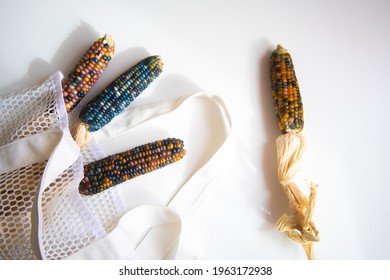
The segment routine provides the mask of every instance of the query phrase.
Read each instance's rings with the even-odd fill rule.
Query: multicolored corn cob
[[[113,186],[147,173],[166,166],[183,158],[186,153],[184,146],[183,141],[175,138],[170,138],[139,146],[121,153],[112,155],[84,166],[84,177],[80,183],[79,188],[79,192],[84,195],[91,195],[99,193]]]
[[[69,74],[66,79],[63,80],[62,85],[65,104],[68,113],[73,110],[82,99],[90,90],[103,72],[105,70],[115,51],[115,46],[111,36],[106,34],[91,45],[91,47],[87,50],[71,72]]]
[[[298,185],[294,182],[294,178],[300,169],[302,156],[306,148],[306,140],[304,136],[301,132],[304,124],[303,115],[303,107],[297,79],[291,57],[287,50],[279,44],[271,55],[270,60],[271,89],[277,118],[279,127],[282,133],[276,140],[277,162],[278,179],[285,193],[288,200],[290,210],[290,214],[284,213],[277,222],[279,231],[284,232],[288,237],[302,246],[306,254],[308,259],[314,259],[313,242],[319,242],[320,238],[319,233],[313,221],[313,213],[316,200],[316,190],[318,185],[308,180],[307,182],[311,192],[308,196],[301,191]]]
[[[293,63],[290,55],[287,50],[280,45],[279,44],[270,57],[270,69],[272,94],[275,107],[275,113],[278,120],[278,125],[280,130],[284,134],[290,131],[301,132],[304,125],[304,118],[303,107],[298,82],[296,77]]]
[[[163,68],[163,64],[160,56],[156,55],[147,57],[126,71],[110,84],[98,95],[93,99],[81,110],[79,123],[74,128],[72,131],[73,138],[80,148],[84,147],[89,143],[91,136],[89,132],[93,132],[98,130],[107,124],[116,116],[122,112],[141,92],[147,88],[149,84],[155,80],[160,74]]]
[[[134,66],[122,74],[114,81],[110,84],[97,96],[83,108],[80,114],[80,118],[82,122],[88,125],[88,131],[93,132],[98,130],[108,123],[117,115],[123,111],[141,92],[147,88],[149,84],[157,78],[162,71],[163,64],[160,56],[151,56],[144,59]]]

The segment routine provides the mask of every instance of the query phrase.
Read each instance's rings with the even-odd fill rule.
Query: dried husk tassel
[[[272,54],[270,60],[271,84],[276,116],[278,120],[278,126],[282,133],[276,140],[277,151],[278,179],[284,190],[288,199],[290,211],[290,215],[284,213],[277,222],[278,227],[281,232],[285,232],[288,237],[302,245],[309,260],[314,259],[313,246],[313,242],[319,242],[319,233],[312,220],[313,210],[315,205],[317,184],[307,181],[310,191],[309,197],[306,196],[293,181],[293,179],[300,169],[301,165],[300,161],[306,148],[306,139],[302,133],[304,121],[303,114],[303,107],[299,87],[291,57],[287,50],[279,44]]]
[[[88,125],[80,121],[78,121],[71,131],[72,136],[74,140],[79,146],[81,148],[83,148],[89,144],[92,138],[91,134],[88,131]]]
[[[71,132],[71,134],[73,138],[76,143],[80,148],[81,149],[85,148],[89,144],[92,139],[92,136],[89,130],[89,125],[79,120],[72,129]]]

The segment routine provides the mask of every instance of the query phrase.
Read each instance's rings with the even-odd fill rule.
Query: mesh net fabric
[[[35,259],[30,243],[31,225],[31,213],[33,202],[33,198],[36,192],[36,186],[39,184],[46,162],[42,162],[20,168],[7,173],[0,174],[0,236],[0,259]]]
[[[78,183],[82,175],[82,165],[102,157],[96,145],[91,145],[80,154],[79,159],[66,169],[42,191],[40,204],[41,208],[40,218],[41,242],[41,253],[44,259],[61,259],[74,253],[101,237],[114,228],[121,214],[121,201],[116,191],[109,191],[93,197],[81,197],[78,193]],[[34,199],[38,192],[41,182],[41,177],[47,167],[48,160],[41,161],[5,171],[0,170],[0,259],[36,259],[31,244],[31,214]],[[61,73],[55,73],[46,81],[42,85],[20,91],[9,96],[0,98],[0,109],[2,113],[0,117],[0,148],[10,143],[17,144],[19,140],[41,133],[53,131],[61,131],[69,134],[67,113],[63,104],[61,86],[60,82],[62,77]]]
[[[55,85],[49,81],[46,81],[42,86],[23,91],[17,94],[6,97],[0,99],[0,109],[2,113],[0,116],[0,131],[2,132],[0,138],[0,145],[4,145],[41,132],[58,128],[60,124],[60,121],[56,112],[56,100],[54,94],[45,94],[48,92],[55,92]]]

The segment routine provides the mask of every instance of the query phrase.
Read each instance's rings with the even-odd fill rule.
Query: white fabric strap
[[[77,146],[71,138],[70,134],[62,133],[62,136],[52,152],[49,158],[41,178],[41,182],[34,199],[34,207],[32,207],[32,223],[31,236],[32,246],[34,253],[38,259],[45,259],[44,250],[40,250],[43,248],[42,233],[42,223],[43,219],[42,212],[42,196],[44,191],[49,185],[52,182],[65,170],[75,162],[80,156],[79,150]]]
[[[10,171],[35,163],[44,161],[48,159],[62,135],[61,131],[57,130],[51,130],[30,136],[30,137],[21,139],[0,147],[0,173],[4,173]]]
[[[174,249],[178,246],[183,219],[189,218],[195,213],[197,208],[206,196],[208,192],[216,183],[225,170],[234,152],[233,138],[231,137],[232,123],[228,112],[222,100],[218,96],[203,92],[197,94],[171,102],[148,105],[125,112],[123,118],[108,129],[103,128],[98,136],[97,142],[116,137],[132,128],[155,118],[161,115],[179,110],[182,105],[197,98],[203,99],[215,105],[221,118],[221,126],[225,127],[224,141],[207,163],[197,170],[193,176],[183,185],[179,188],[170,200],[167,206],[155,206],[147,205],[138,207],[129,211],[120,219],[116,228],[105,237],[90,245],[67,259],[122,259],[126,258],[137,259],[159,259],[175,257]],[[136,112],[142,109],[142,114]]]
[[[174,245],[180,233],[181,223],[179,216],[169,209],[163,206],[151,205],[145,205],[136,208],[126,213],[119,221],[118,226],[105,237],[99,240],[66,259],[87,259],[91,260],[106,259],[162,259],[170,250]]]
[[[218,181],[225,171],[230,162],[235,151],[234,139],[231,135],[232,129],[232,122],[227,109],[222,99],[217,96],[206,94],[208,93],[200,93],[190,98],[204,98],[217,105],[220,111],[221,121],[221,126],[225,126],[224,142],[210,159],[207,163],[206,163],[178,190],[169,203],[168,206],[178,212],[182,217],[191,217],[195,212],[208,193]]]
[[[182,216],[192,215],[207,193],[216,182],[225,170],[225,168],[229,163],[235,152],[234,138],[231,137],[232,131],[232,121],[226,106],[221,98],[209,92],[199,92],[192,95],[183,97],[173,101],[144,105],[126,111],[109,126],[103,127],[99,132],[94,134],[96,142],[101,143],[128,133],[133,128],[151,121],[165,114],[172,114],[177,113],[179,118],[182,114],[186,114],[186,111],[180,111],[187,109],[186,105],[191,102],[195,102],[199,99],[215,106],[210,106],[216,110],[215,118],[219,118],[218,122],[220,126],[224,128],[222,137],[224,140],[221,145],[207,163],[200,167],[192,177],[181,187],[174,194],[167,205],[175,210]]]

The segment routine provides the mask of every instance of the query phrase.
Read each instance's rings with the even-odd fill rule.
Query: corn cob
[[[166,139],[143,145],[137,147],[117,154],[112,155],[84,166],[84,177],[80,183],[79,188],[80,194],[87,195],[91,195],[99,193],[113,186],[147,173],[166,166],[183,158],[186,152],[183,141],[175,138]]]
[[[62,82],[63,94],[66,108],[68,113],[69,112],[74,109],[82,99],[90,90],[108,65],[109,62],[114,54],[115,48],[114,42],[111,37],[112,36],[106,34],[93,43],[90,48],[86,51],[74,68]]]
[[[141,92],[147,88],[149,84],[157,78],[162,71],[163,64],[160,56],[151,56],[144,59],[137,64],[126,71],[110,84],[98,95],[92,100],[81,110],[80,117],[81,122],[77,125],[72,134],[76,142],[77,142],[81,148],[88,144],[89,138],[88,132],[93,132],[98,130],[111,121],[114,117],[122,112]]]
[[[272,54],[270,60],[271,87],[273,99],[275,107],[275,113],[278,120],[278,124],[279,128],[283,134],[292,131],[298,132],[302,131],[304,123],[303,107],[298,82],[295,73],[294,66],[290,55],[287,50],[280,45],[278,45],[276,50]]]
[[[312,219],[316,198],[316,194],[317,184],[308,181],[310,191],[310,195],[306,196],[293,181],[294,178],[300,168],[300,162],[306,146],[306,141],[304,136],[301,132],[303,128],[303,106],[294,68],[290,54],[282,46],[278,45],[276,50],[271,54],[270,61],[270,67],[271,87],[274,104],[279,127],[282,133],[276,140],[277,154],[278,179],[288,199],[290,211],[290,215],[283,214],[277,223],[278,227],[281,232],[285,232],[288,237],[302,245],[308,259],[314,259],[313,248],[313,242],[317,242],[320,240],[318,231]]]

